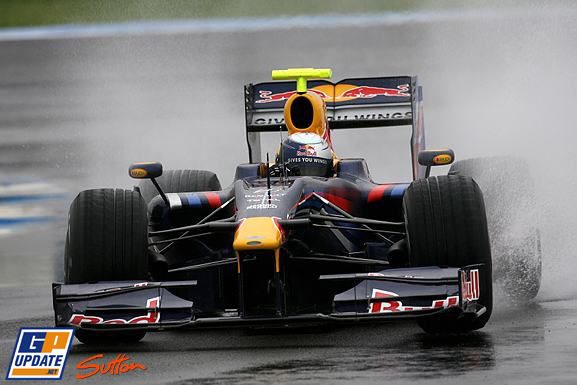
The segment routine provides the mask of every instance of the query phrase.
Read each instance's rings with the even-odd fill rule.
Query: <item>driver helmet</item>
[[[280,165],[284,165],[289,171],[291,175],[329,177],[334,174],[333,167],[333,152],[327,141],[317,134],[311,133],[296,133],[287,137],[283,142],[276,158],[276,163]]]

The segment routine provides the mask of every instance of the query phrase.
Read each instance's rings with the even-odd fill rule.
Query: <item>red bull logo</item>
[[[371,302],[369,308],[369,313],[383,313],[406,312],[427,310],[440,309],[446,309],[446,308],[458,306],[459,300],[459,296],[451,296],[438,300],[434,300],[430,306],[406,306],[399,300],[394,300],[395,297],[399,297],[397,293],[377,289],[373,289],[371,297],[372,299],[379,298],[391,298],[391,300],[375,302]]]
[[[380,96],[393,97],[410,97],[410,88],[409,84],[403,84],[393,88],[366,86],[359,86],[347,84],[339,84],[333,87],[325,85],[319,86],[309,89],[310,92],[313,92],[329,102],[343,102],[356,99],[368,99]],[[274,93],[269,90],[259,90],[259,99],[254,103],[266,103],[286,101],[298,91],[290,91],[278,93]]]
[[[304,156],[313,157],[317,155],[316,148],[315,150],[314,146],[308,145],[301,145],[297,151],[296,155],[299,156]]]
[[[82,314],[73,314],[68,322],[69,325],[80,326],[84,323],[93,324],[154,324],[160,322],[160,313],[159,309],[160,305],[160,297],[153,297],[155,298],[147,299],[146,308],[149,309],[147,315],[139,316],[127,320],[125,319],[113,319],[105,320],[101,317],[95,316],[89,316]]]
[[[339,95],[335,97],[335,102],[361,98],[363,99],[368,98],[374,98],[378,96],[397,97],[408,97],[410,96],[408,83],[403,85],[400,85],[395,88],[387,88],[367,86],[356,86],[347,90],[343,92]]]

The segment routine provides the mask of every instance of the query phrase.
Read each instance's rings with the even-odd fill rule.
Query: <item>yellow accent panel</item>
[[[290,135],[301,132],[313,133],[323,137],[325,133],[327,125],[326,112],[326,107],[324,101],[318,94],[312,92],[308,92],[304,94],[293,94],[287,101],[284,108],[284,116],[289,136]],[[313,117],[311,125],[308,127],[301,129],[295,127],[292,121],[291,114],[290,114],[292,103],[299,97],[307,98],[310,101],[313,108]]]
[[[238,251],[251,250],[277,250],[281,245],[283,240],[281,231],[272,217],[255,217],[250,218],[244,219],[237,229],[234,237],[233,246],[234,250]]]

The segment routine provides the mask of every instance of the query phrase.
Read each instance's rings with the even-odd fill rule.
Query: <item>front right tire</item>
[[[142,280],[147,278],[148,266],[148,228],[147,209],[144,201],[138,193],[130,190],[112,189],[95,189],[81,192],[73,201],[70,208],[67,241],[65,247],[65,283],[83,283],[97,281],[132,280]]]
[[[69,213],[69,221],[65,249],[65,283],[74,284],[103,281],[128,280],[146,280],[148,276],[148,221],[146,204],[138,192],[118,189],[95,189],[81,192],[72,202]],[[144,337],[145,331],[96,332],[77,328],[76,336],[79,341],[89,344],[136,342]]]

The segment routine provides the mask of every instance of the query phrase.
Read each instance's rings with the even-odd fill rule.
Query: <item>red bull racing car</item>
[[[245,86],[246,130],[250,163],[238,165],[233,183],[224,189],[213,172],[196,170],[163,170],[160,163],[135,163],[128,169],[131,177],[143,180],[134,190],[96,189],[81,192],[71,204],[65,254],[65,282],[52,284],[56,326],[75,326],[77,339],[85,343],[140,340],[147,331],[186,327],[278,327],[322,323],[375,322],[414,317],[426,332],[467,332],[484,327],[492,312],[492,259],[483,194],[473,178],[463,175],[428,176],[431,166],[452,164],[454,157],[452,150],[425,150],[421,89],[413,76],[349,79],[334,83],[329,82],[330,70],[296,69],[273,71],[273,78],[282,80]],[[331,130],[410,125],[413,180],[409,182],[378,184],[372,181],[364,159],[339,159],[332,147]],[[288,132],[273,161],[261,162],[260,133],[280,130]]]

